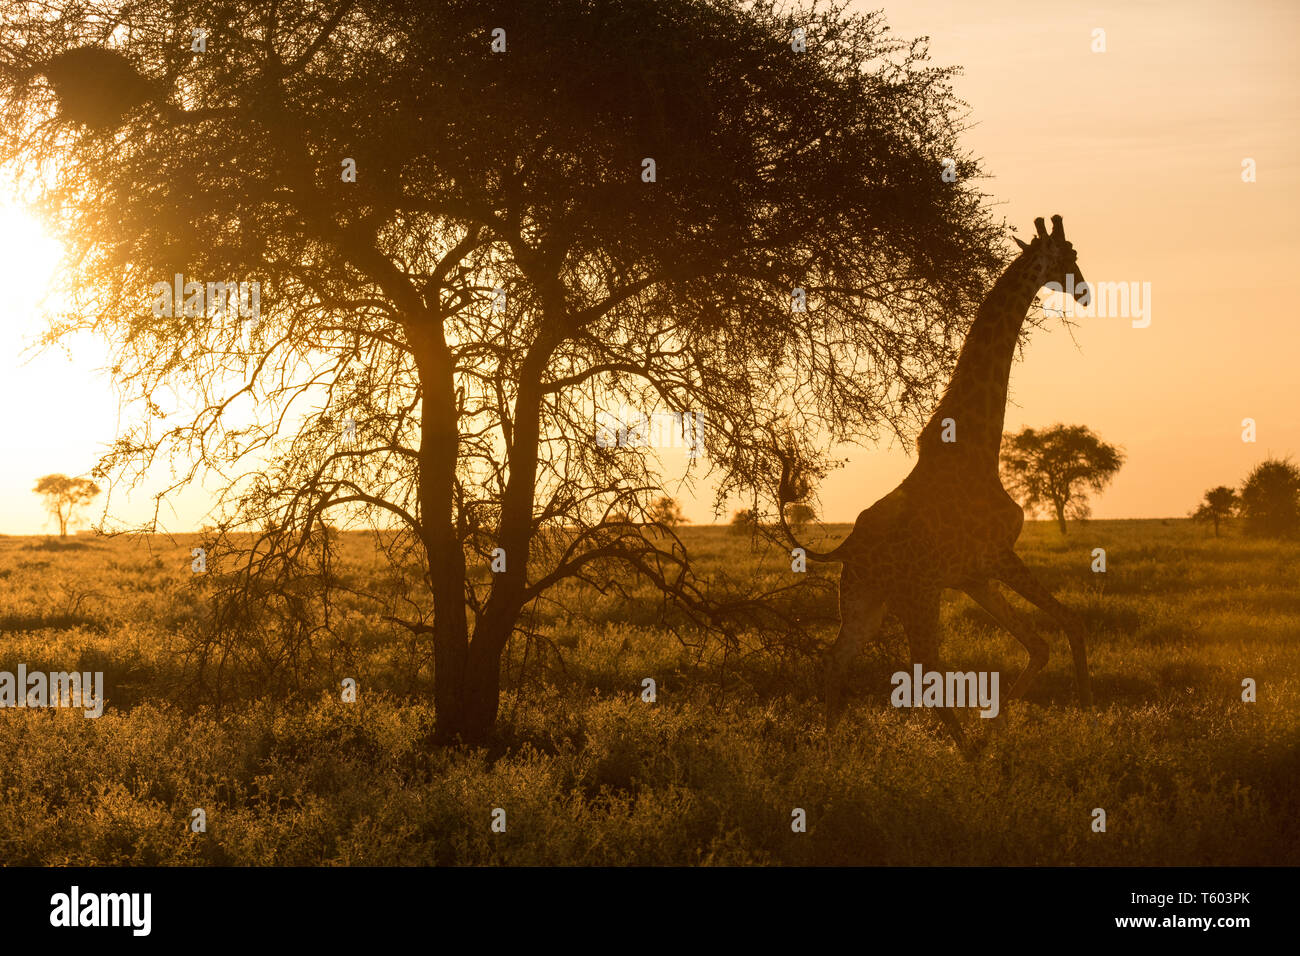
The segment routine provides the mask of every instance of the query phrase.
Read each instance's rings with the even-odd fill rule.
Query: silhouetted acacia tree
[[[1300,468],[1288,459],[1268,459],[1255,467],[1242,485],[1239,509],[1249,533],[1265,537],[1284,538],[1300,536]]]
[[[1062,535],[1067,533],[1066,518],[1085,519],[1090,513],[1088,492],[1099,493],[1111,481],[1125,460],[1121,450],[1104,442],[1086,426],[1056,425],[1046,429],[1027,428],[1017,434],[1004,436],[1001,454],[1001,466],[1004,488],[1029,512],[1049,511],[1056,517]]]
[[[1220,523],[1233,514],[1239,504],[1239,498],[1235,489],[1225,486],[1218,486],[1206,492],[1202,501],[1192,515],[1194,520],[1212,522],[1215,538],[1220,537]]]
[[[680,504],[676,499],[669,496],[662,496],[655,499],[651,504],[646,514],[651,522],[661,524],[667,527],[675,527],[683,523],[685,519]]]
[[[217,637],[203,660],[294,666],[332,626],[330,550],[322,522],[383,527],[396,569],[414,566],[422,583],[397,597],[373,596],[416,634],[431,636],[438,740],[483,741],[496,720],[501,656],[524,611],[568,578],[607,584],[610,566],[650,578],[703,627],[726,617],[701,593],[679,540],[609,516],[642,516],[663,484],[651,455],[594,441],[596,411],[624,407],[705,413],[704,445],[720,499],[769,484],[775,463],[757,437],[779,415],[825,442],[903,428],[927,407],[998,260],[1001,239],[973,182],[980,168],[957,144],[964,108],[950,90],[951,71],[928,66],[924,45],[894,39],[879,14],[723,0],[244,2],[139,0],[128,5],[0,3],[0,146],[70,244],[68,281],[82,296],[53,334],[93,327],[116,346],[116,378],[134,397],[135,422],[101,464],[106,474],[135,478],[163,459],[186,463],[165,495],[204,473],[229,476],[210,566],[227,575]],[[202,281],[260,281],[260,315],[243,321],[195,301],[190,314],[154,315],[152,285],[177,275]],[[98,113],[84,91],[118,70],[77,75],[80,47],[106,48],[140,76]],[[192,415],[165,398],[172,392],[201,397]],[[508,556],[503,573],[482,574],[498,547]],[[194,27],[206,29],[206,52],[191,49]],[[805,29],[806,51],[792,49],[793,28]]]
[[[60,537],[66,537],[68,527],[78,509],[88,504],[101,493],[100,487],[93,481],[81,477],[74,478],[59,474],[52,474],[40,478],[34,488],[34,492],[44,498],[46,509],[58,521]]]

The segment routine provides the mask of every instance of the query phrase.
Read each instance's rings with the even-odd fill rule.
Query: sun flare
[[[39,221],[19,206],[0,203],[0,290],[0,321],[8,333],[18,331],[27,337],[38,331],[42,308],[51,290],[51,284],[61,253],[60,243],[48,235]]]

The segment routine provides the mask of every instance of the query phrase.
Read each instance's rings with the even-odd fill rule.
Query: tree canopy
[[[1288,459],[1269,459],[1255,466],[1241,487],[1239,507],[1249,533],[1265,537],[1284,538],[1300,536],[1300,468]]]
[[[1206,492],[1201,503],[1192,515],[1194,520],[1212,523],[1215,537],[1219,537],[1221,522],[1232,515],[1239,506],[1240,501],[1236,490],[1227,486],[1218,486]]]
[[[77,511],[87,505],[101,493],[101,488],[94,482],[88,479],[79,477],[71,477],[61,474],[50,474],[39,479],[33,491],[44,498],[47,511],[55,518],[59,526],[60,537],[66,537],[69,524],[75,519]]]
[[[1045,429],[1026,428],[1017,434],[1004,436],[1001,454],[1001,465],[1004,487],[1030,513],[1046,511],[1054,515],[1062,534],[1067,532],[1066,518],[1083,519],[1091,513],[1087,494],[1101,492],[1119,470],[1126,458],[1120,449],[1107,443],[1085,426],[1056,425]]]
[[[921,43],[894,38],[880,13],[857,14],[840,5],[710,0],[281,2],[142,0],[128,4],[0,2],[0,153],[68,247],[66,282],[77,295],[50,338],[89,327],[109,339],[132,426],[120,434],[98,473],[134,481],[162,462],[177,468],[163,498],[206,473],[222,483],[211,567],[227,575],[210,651],[233,666],[253,634],[260,642],[278,616],[288,634],[328,632],[329,548],[324,521],[385,529],[396,563],[417,562],[422,586],[394,603],[394,617],[431,642],[440,739],[483,740],[495,720],[500,656],[524,609],[566,578],[607,575],[610,561],[661,586],[704,627],[718,624],[679,542],[610,516],[644,515],[663,485],[655,455],[594,441],[596,412],[621,406],[703,414],[707,472],[721,502],[736,493],[771,502],[778,467],[768,439],[776,422],[794,423],[806,471],[823,471],[830,442],[906,431],[928,407],[1001,256],[1000,235],[974,182],[981,170],[958,144],[965,110]],[[258,307],[241,314],[185,292],[186,308],[157,309],[155,285],[258,282]],[[503,573],[475,576],[499,548],[510,557]]]

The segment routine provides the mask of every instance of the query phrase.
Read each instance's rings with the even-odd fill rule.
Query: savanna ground
[[[832,740],[823,729],[814,656],[834,630],[834,591],[809,588],[795,600],[811,625],[803,647],[750,641],[730,648],[664,628],[660,599],[633,588],[631,605],[576,584],[532,622],[539,637],[515,640],[506,668],[499,741],[490,752],[434,752],[423,743],[432,723],[426,647],[376,615],[339,607],[330,652],[315,661],[303,696],[269,693],[227,701],[218,712],[191,691],[184,649],[206,614],[191,586],[189,539],[0,538],[0,670],[103,670],[109,704],[99,720],[72,710],[0,710],[0,860],[10,864],[909,864],[1096,865],[1297,864],[1300,848],[1300,550],[1174,520],[1074,523],[1064,539],[1050,522],[1028,524],[1019,547],[1027,562],[1087,622],[1096,711],[1076,710],[1065,637],[1043,624],[1054,654],[1033,692],[994,733],[971,712],[966,723],[988,744],[968,763],[937,730],[932,715],[889,707],[890,673],[906,666],[904,641],[893,622],[855,669],[851,709]],[[947,595],[944,648],[951,669],[1002,670],[1004,692],[1026,658],[1020,646],[963,596]],[[720,527],[682,531],[704,573],[790,582],[789,558]],[[344,534],[340,575],[345,583],[381,582],[381,560],[366,535]],[[360,684],[356,703],[341,702],[340,681],[349,676]],[[207,833],[189,832],[193,808],[206,811]],[[1240,700],[1245,676],[1259,684],[1256,704]],[[1090,570],[1095,547],[1107,551],[1106,574]],[[807,833],[791,830],[793,808],[807,811]],[[506,809],[506,833],[489,828],[495,807]],[[1107,832],[1092,832],[1092,810],[1106,810]],[[654,704],[640,697],[646,676],[658,682]]]

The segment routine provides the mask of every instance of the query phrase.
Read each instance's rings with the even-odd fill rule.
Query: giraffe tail
[[[803,551],[807,559],[820,563],[843,563],[845,559],[843,555],[849,542],[849,538],[828,552],[815,551],[798,541],[788,523],[785,513],[784,505],[779,508],[779,520],[780,526],[788,543],[793,547]]]
[[[846,559],[843,555],[847,540],[828,552],[820,552],[812,550],[796,542],[796,547],[802,548],[807,558],[816,562],[823,563],[844,563]]]
[[[785,512],[785,506],[791,497],[794,469],[789,457],[782,455],[782,472],[777,499],[777,507],[779,523],[786,539],[791,546],[803,551],[807,559],[821,563],[841,563],[845,560],[841,555],[846,549],[847,539],[829,552],[822,552],[811,549],[798,541],[788,523]]]
[[[811,549],[797,540],[786,524],[783,515],[781,523],[785,532],[785,536],[792,547],[802,550],[807,559],[820,563],[843,563],[846,559],[842,556],[846,549],[847,540],[828,552],[822,552]]]

